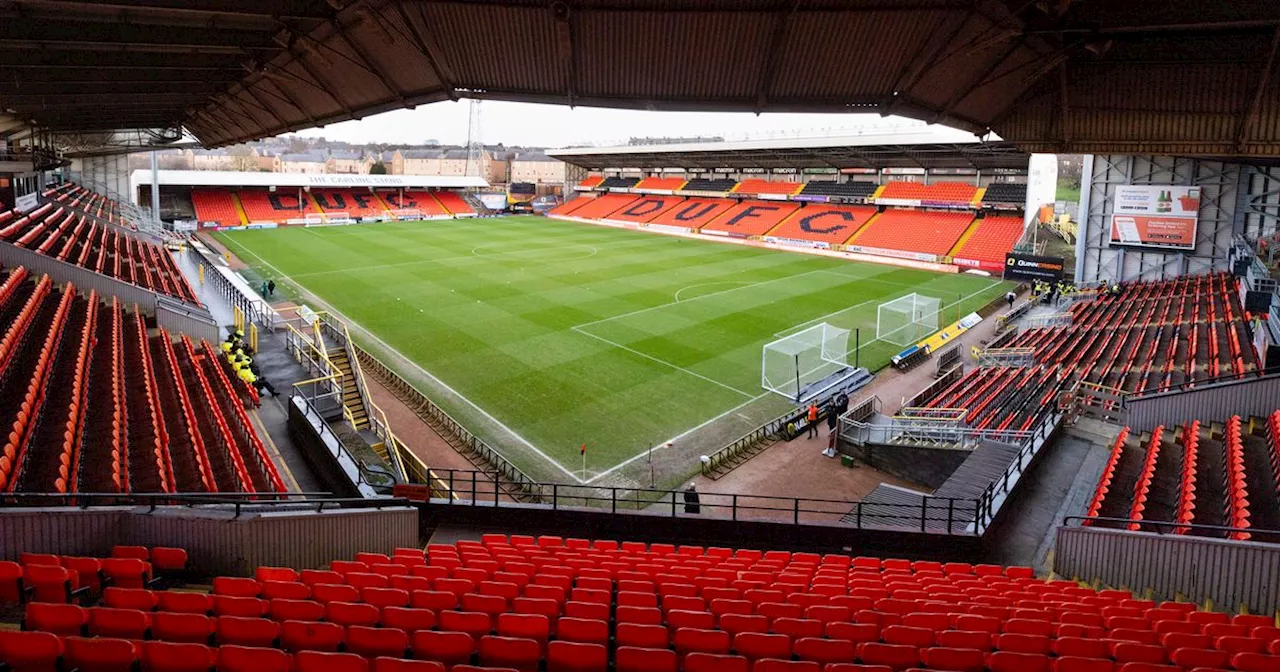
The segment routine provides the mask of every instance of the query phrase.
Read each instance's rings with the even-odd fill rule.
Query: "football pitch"
[[[444,383],[537,450],[507,457],[523,468],[532,461],[553,461],[561,473],[585,482],[686,431],[774,394],[761,389],[761,355],[763,344],[820,322],[861,331],[860,363],[875,372],[902,347],[875,338],[877,304],[915,292],[942,299],[941,327],[1007,292],[1007,283],[983,276],[945,274],[526,216],[243,231],[217,234],[220,241],[265,277],[291,280]],[[583,471],[580,445],[587,444],[587,467]]]

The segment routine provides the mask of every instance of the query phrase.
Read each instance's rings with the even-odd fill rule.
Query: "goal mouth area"
[[[796,403],[812,399],[837,386],[855,374],[857,370],[847,362],[849,331],[824,322],[766,344],[762,349],[761,370],[761,385],[763,389],[780,395]]]

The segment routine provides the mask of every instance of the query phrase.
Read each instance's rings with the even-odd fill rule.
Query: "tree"
[[[238,145],[229,149],[228,153],[231,158],[231,164],[233,170],[242,172],[253,171],[257,169],[257,161],[254,150],[246,145]]]
[[[370,168],[369,174],[374,175],[385,175],[389,173],[384,162],[379,161],[372,164]]]

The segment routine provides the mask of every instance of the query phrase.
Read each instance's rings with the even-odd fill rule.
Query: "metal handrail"
[[[99,506],[129,506],[146,505],[152,513],[162,506],[207,507],[225,507],[233,511],[237,519],[247,510],[268,510],[314,506],[318,512],[328,507],[347,508],[384,508],[390,506],[405,506],[410,504],[407,500],[391,498],[349,498],[337,497],[328,492],[273,493],[269,492],[219,492],[215,493],[8,493],[0,496],[0,508],[19,508],[27,506],[49,506],[52,501],[84,509]]]
[[[972,522],[982,511],[982,501],[971,498],[947,498],[923,497],[920,503],[901,504],[818,498],[786,497],[737,493],[699,493],[696,513],[686,512],[685,491],[651,488],[626,488],[544,482],[542,505],[554,511],[565,509],[607,509],[611,514],[682,516],[693,515],[737,521],[768,520],[792,524],[822,524],[854,527],[858,529],[907,529],[964,536],[978,536]],[[412,501],[427,499],[450,506],[498,507],[519,505],[507,495],[506,487],[514,484],[502,481],[499,475],[473,470],[436,469],[454,496],[450,498],[437,497],[436,488],[428,486],[424,497],[416,496],[415,485],[397,489],[396,494]],[[828,520],[811,520],[817,514]],[[887,525],[876,523],[883,520],[893,521]]]
[[[701,467],[701,473],[706,476],[712,473],[721,466],[757,444],[761,441],[775,436],[781,429],[785,428],[787,421],[804,410],[801,408],[796,408],[767,422],[738,438],[707,456],[708,459],[703,461]]]
[[[1260,371],[1256,375],[1244,374],[1226,374],[1215,377],[1149,388],[1136,392],[1125,392],[1126,400],[1135,400],[1165,394],[1187,391],[1192,389],[1201,390],[1207,387],[1225,387],[1240,384],[1252,383],[1259,380],[1280,377],[1280,374],[1267,374]]]

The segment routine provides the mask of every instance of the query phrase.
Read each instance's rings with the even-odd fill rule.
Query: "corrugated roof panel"
[[[762,53],[767,48],[772,30],[772,14],[756,12],[715,13],[707,12],[689,12],[677,14],[645,14],[596,11],[580,11],[574,17],[579,95],[607,97],[673,98],[691,101],[738,100],[745,102],[754,97]]]
[[[927,42],[932,27],[946,12],[867,11],[858,13],[840,12],[805,12],[792,17],[786,41],[779,53],[776,73],[771,88],[772,96],[785,99],[806,98],[855,99],[883,99],[892,89],[906,61]]]
[[[390,11],[377,14],[376,18],[357,21],[345,29],[352,41],[359,46],[365,55],[383,75],[407,97],[424,92],[441,90],[443,84],[432,67],[429,60],[419,48],[414,30],[404,22],[399,12]]]
[[[557,54],[554,25],[550,10],[545,7],[507,7],[458,3],[421,3],[427,28],[446,55],[449,65],[458,76],[456,86],[487,91],[554,93],[566,90],[563,66]]]

